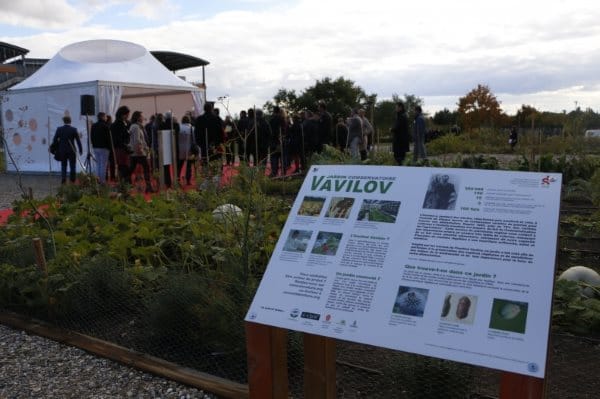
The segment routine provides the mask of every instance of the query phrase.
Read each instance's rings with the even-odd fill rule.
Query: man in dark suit
[[[64,116],[63,121],[64,125],[57,128],[52,143],[57,145],[57,151],[55,155],[55,159],[61,162],[61,181],[64,185],[66,182],[67,161],[69,163],[70,177],[70,182],[75,182],[76,176],[76,162],[75,141],[78,145],[79,155],[82,155],[82,146],[77,129],[71,126],[71,120],[70,116]]]

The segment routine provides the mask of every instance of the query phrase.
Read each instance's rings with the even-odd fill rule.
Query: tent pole
[[[50,138],[51,134],[50,129],[51,129],[50,124],[50,116],[48,116],[47,119],[47,143],[51,143]],[[50,152],[48,152],[49,168],[48,173],[49,177],[50,177],[52,170],[52,161]]]

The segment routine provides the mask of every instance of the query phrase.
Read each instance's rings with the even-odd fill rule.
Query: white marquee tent
[[[69,45],[63,48],[39,70],[27,79],[0,95],[0,109],[7,147],[21,172],[44,172],[60,170],[60,165],[48,154],[48,147],[57,127],[62,126],[62,116],[71,115],[73,125],[80,132],[85,156],[88,149],[88,132],[86,126],[86,116],[81,116],[81,95],[94,95],[95,110],[94,115],[101,111],[113,116],[120,105],[127,105],[132,111],[140,110],[147,116],[159,112],[171,111],[179,120],[186,111],[202,112],[205,96],[204,90],[184,81],[168,70],[142,46],[128,42],[113,40],[90,40]],[[16,171],[14,164],[7,159],[7,171]],[[95,116],[90,116],[89,123],[95,122]]]

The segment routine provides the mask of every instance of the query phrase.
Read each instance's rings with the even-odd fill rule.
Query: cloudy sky
[[[491,2],[478,0],[439,1],[345,0],[213,0],[209,1],[175,0],[0,0],[0,40],[29,49],[29,58],[50,58],[63,47],[77,41],[93,39],[117,39],[138,43],[150,50],[166,50],[187,53],[210,61],[206,71],[207,95],[211,100],[227,95],[232,114],[254,105],[261,106],[281,88],[303,90],[325,77],[352,79],[369,94],[376,93],[379,99],[388,99],[394,94],[413,94],[424,99],[425,110],[432,113],[445,107],[454,110],[459,98],[481,83],[489,86],[506,112],[513,114],[523,104],[550,111],[572,110],[577,106],[600,111],[600,5],[594,0],[507,0]],[[178,71],[190,81],[201,81],[201,68]]]

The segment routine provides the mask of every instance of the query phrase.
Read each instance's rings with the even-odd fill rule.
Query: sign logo
[[[542,178],[541,182],[542,186],[548,186],[552,183],[556,181],[556,179],[552,177],[548,176]]]
[[[255,312],[251,312],[249,316],[249,319],[252,320],[256,319],[257,315],[257,313]]]
[[[531,362],[532,363],[528,363],[528,371],[533,372],[537,372],[539,369],[539,365],[538,367],[537,363]]]
[[[300,310],[298,308],[294,308],[290,313],[290,317],[295,318],[297,318],[300,313]]]
[[[328,322],[330,322],[332,317],[330,314],[327,314],[325,317],[325,321]]]
[[[302,312],[300,316],[302,318],[318,321],[319,320],[321,315],[319,314],[307,312]]]

